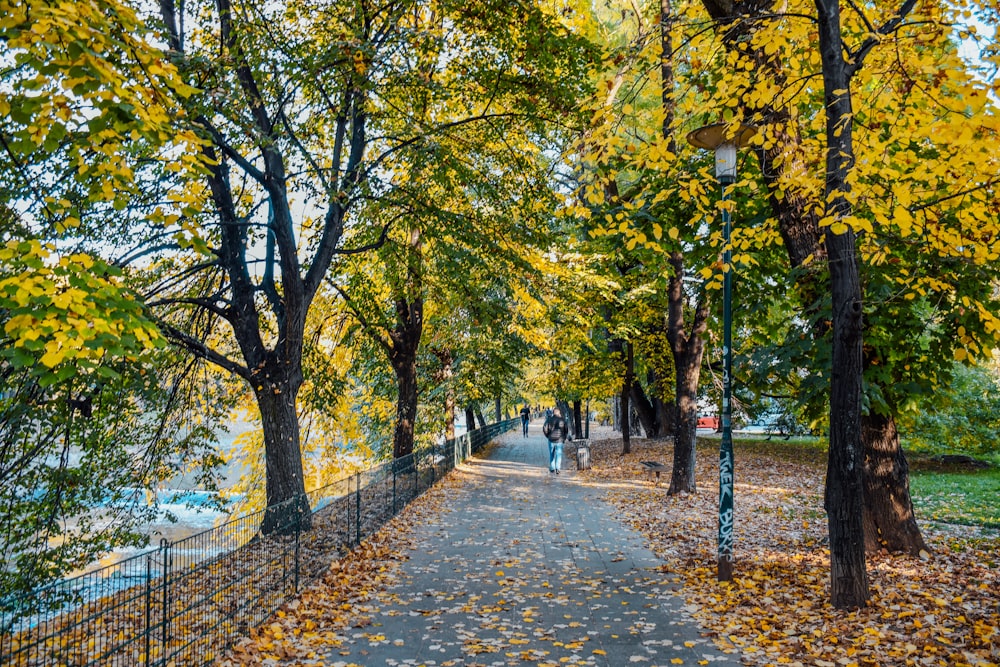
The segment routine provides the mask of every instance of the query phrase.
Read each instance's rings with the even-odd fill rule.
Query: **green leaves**
[[[0,353],[14,368],[29,369],[43,387],[68,379],[72,375],[86,376],[105,365],[110,359],[135,360],[149,351],[163,346],[164,342],[155,325],[146,318],[134,294],[122,285],[120,272],[87,255],[79,254],[57,257],[50,246],[43,246],[39,241],[10,241],[0,248],[0,310],[4,343]]]

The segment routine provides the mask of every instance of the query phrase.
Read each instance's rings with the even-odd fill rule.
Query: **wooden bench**
[[[667,470],[667,466],[659,462],[653,461],[641,461],[640,464],[646,473],[650,473],[655,474],[655,481],[654,485],[658,486],[660,479],[660,472]]]

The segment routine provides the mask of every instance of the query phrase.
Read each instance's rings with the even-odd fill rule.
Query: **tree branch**
[[[191,305],[200,307],[214,314],[227,321],[230,321],[231,314],[228,308],[220,307],[216,302],[209,298],[202,298],[188,297],[182,298],[167,298],[150,301],[145,304],[151,308],[160,306],[177,305]]]
[[[861,66],[868,53],[880,42],[881,38],[897,30],[902,21],[914,8],[917,0],[905,0],[895,16],[874,31],[875,35],[870,36],[853,52],[849,51],[851,58],[851,62],[846,63],[847,78],[851,78]]]
[[[253,379],[252,374],[246,367],[239,364],[210,348],[202,341],[164,322],[160,322],[159,326],[169,340],[200,358],[207,360],[225,370],[244,379],[250,383]]]
[[[330,279],[325,280],[344,300],[346,306],[365,332],[369,334],[379,347],[386,353],[388,358],[392,359],[393,347],[391,341],[383,337],[378,328],[371,324],[367,319],[354,304],[344,289]]]

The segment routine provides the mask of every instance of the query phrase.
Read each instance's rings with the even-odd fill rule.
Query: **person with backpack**
[[[568,434],[568,426],[566,421],[561,415],[560,409],[556,406],[551,416],[547,418],[543,426],[543,433],[548,440],[549,448],[549,470],[550,474],[560,474],[563,454],[563,447]]]

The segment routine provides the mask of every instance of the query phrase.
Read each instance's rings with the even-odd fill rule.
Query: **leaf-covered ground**
[[[868,565],[872,598],[869,607],[852,613],[834,610],[828,603],[829,553],[826,542],[826,519],[822,509],[823,465],[811,451],[795,461],[741,450],[737,443],[735,547],[736,555],[735,581],[726,585],[716,582],[715,553],[717,526],[717,457],[711,449],[699,449],[697,493],[668,497],[665,482],[658,487],[643,479],[637,462],[644,460],[671,461],[671,444],[633,440],[632,454],[621,457],[621,440],[594,442],[591,453],[594,469],[586,474],[595,480],[621,482],[607,496],[620,510],[623,519],[646,535],[654,549],[682,578],[689,609],[720,646],[739,647],[747,664],[882,667],[915,665],[995,667],[1000,661],[1000,540],[995,532],[938,524],[921,526],[934,552],[927,560],[880,553],[869,556]]]
[[[892,667],[913,665],[996,667],[1000,661],[1000,557],[997,533],[944,524],[922,525],[934,553],[926,560],[877,553],[868,557],[872,604],[856,612],[835,611],[828,603],[829,567],[825,516],[822,510],[823,464],[813,451],[800,457],[737,449],[735,582],[723,585],[716,582],[717,456],[710,447],[699,451],[697,493],[668,497],[665,478],[658,487],[640,470],[639,460],[671,461],[671,444],[634,440],[632,455],[621,457],[621,439],[592,442],[592,471],[581,473],[588,482],[607,487],[607,499],[618,508],[622,520],[645,534],[651,546],[666,563],[663,571],[678,574],[689,612],[701,623],[707,636],[723,649],[739,650],[748,665]],[[418,549],[407,529],[438,512],[463,476],[454,474],[422,497],[363,546],[336,562],[321,583],[306,590],[273,619],[242,641],[217,665],[325,665],[346,635],[373,632],[372,641],[390,641],[383,628],[368,627],[382,590],[396,577],[398,563],[408,549]],[[540,658],[522,655],[525,665]]]

